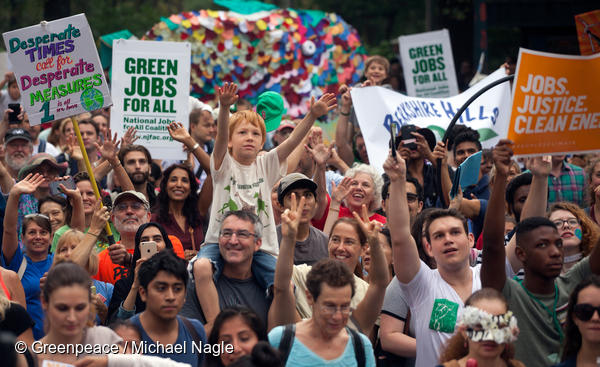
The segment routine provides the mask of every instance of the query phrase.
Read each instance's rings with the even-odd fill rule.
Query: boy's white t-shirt
[[[438,365],[440,354],[447,340],[453,336],[457,320],[464,307],[464,303],[456,292],[441,276],[437,269],[433,270],[421,261],[420,269],[414,278],[407,284],[399,282],[401,288],[404,293],[411,312],[411,320],[413,320],[417,343],[415,367],[429,367]],[[480,269],[481,265],[470,268],[473,274],[472,281],[472,293],[481,289]]]
[[[224,216],[227,212],[235,210],[249,210],[258,215],[264,227],[262,237],[261,249],[275,256],[280,252],[276,232],[276,227],[272,208],[271,195],[272,187],[285,175],[287,168],[287,161],[280,165],[277,151],[273,149],[265,154],[257,156],[256,161],[248,166],[240,164],[227,151],[219,170],[214,169],[214,155],[211,155],[210,162],[213,184],[213,199],[211,207],[209,227],[206,234],[205,243],[218,243],[220,227]]]

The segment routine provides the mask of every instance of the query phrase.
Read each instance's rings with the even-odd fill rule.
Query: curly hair
[[[596,275],[591,275],[578,284],[572,292],[569,298],[566,321],[564,345],[561,360],[563,361],[577,355],[582,343],[582,336],[577,325],[575,323],[573,319],[573,312],[574,308],[577,304],[579,293],[584,289],[590,286],[600,288],[600,276]]]
[[[457,360],[466,356],[469,352],[467,340],[464,336],[462,332],[458,331],[447,342],[444,349],[440,355],[440,364],[453,360]],[[497,300],[502,302],[508,311],[508,305],[504,296],[496,290],[492,288],[482,288],[471,295],[465,302],[465,306],[469,306],[482,300]],[[509,343],[499,356],[505,361],[508,367],[514,367],[510,360],[514,357],[514,349],[513,345]]]
[[[354,165],[354,166],[346,171],[345,177],[354,178],[357,174],[362,173],[369,175],[374,185],[374,190],[373,199],[369,205],[369,210],[373,211],[379,207],[381,203],[381,198],[382,188],[384,181],[382,177],[378,172],[373,166],[366,164],[362,163]]]
[[[585,169],[586,173],[588,190],[587,195],[587,199],[590,206],[594,206],[596,201],[595,196],[594,188],[591,183],[594,173],[600,170],[600,158],[596,158],[589,162]],[[597,165],[599,167],[596,169]]]
[[[584,257],[590,254],[594,246],[600,238],[600,229],[578,205],[568,202],[556,202],[551,205],[547,215],[548,219],[552,213],[558,210],[563,210],[568,211],[574,215],[578,220],[582,229],[582,235],[580,247]]]
[[[188,222],[188,226],[195,228],[202,225],[202,220],[198,212],[198,204],[199,198],[198,191],[199,185],[192,170],[187,165],[181,164],[175,164],[170,166],[165,170],[163,179],[160,184],[160,192],[157,197],[156,212],[159,223],[170,223],[171,221],[169,214],[169,205],[170,199],[167,190],[167,184],[172,173],[176,169],[184,170],[187,174],[190,185],[190,192],[184,203],[182,210],[183,214]]]

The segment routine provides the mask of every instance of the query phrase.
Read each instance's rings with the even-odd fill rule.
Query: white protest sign
[[[506,71],[502,68],[487,77],[477,84],[463,93],[454,97],[441,99],[409,97],[382,87],[375,87],[353,88],[351,94],[354,107],[362,134],[366,143],[370,164],[381,171],[388,154],[390,134],[389,129],[392,124],[397,124],[398,128],[406,124],[410,124],[431,129],[437,136],[439,140],[455,114],[470,97],[483,87],[504,76]],[[479,132],[483,148],[488,148],[494,146],[500,138],[506,137],[511,107],[510,84],[506,82],[494,87],[483,94],[473,102],[461,116],[456,124],[463,124]]]
[[[69,17],[4,33],[3,36],[9,59],[12,65],[21,93],[22,103],[31,125],[35,125],[106,107],[112,104],[107,85],[90,28],[84,13]]]
[[[458,88],[449,34],[447,28],[442,30],[399,37],[400,55],[403,69],[407,92],[409,96],[429,98],[440,98],[453,96],[458,94]]]
[[[186,159],[181,143],[171,139],[166,127],[172,122],[180,122],[188,128],[189,90],[191,48],[188,42],[164,42],[117,39],[113,44],[112,77],[112,92],[114,103],[111,113],[111,128],[121,136],[129,127],[137,128],[138,143],[147,148],[156,159]]]

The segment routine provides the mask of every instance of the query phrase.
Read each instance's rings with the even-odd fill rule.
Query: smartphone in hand
[[[68,177],[70,178],[56,180],[50,183],[49,188],[50,186],[50,191],[51,195],[57,195],[62,193],[59,187],[60,184],[63,184],[67,189],[74,190],[76,186],[72,177]]]
[[[157,247],[157,243],[154,241],[145,241],[140,243],[140,247],[141,257],[143,259],[148,259],[158,252]]]
[[[8,121],[9,125],[14,124],[18,124],[21,122],[18,118],[19,112],[20,114],[21,107],[19,103],[10,103],[9,105],[8,103],[8,108],[12,110],[14,112],[9,112],[8,119]]]

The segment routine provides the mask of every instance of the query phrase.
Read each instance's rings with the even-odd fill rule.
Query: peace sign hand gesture
[[[353,217],[357,220],[362,231],[365,235],[370,246],[378,244],[378,235],[381,229],[381,223],[377,221],[369,219],[367,207],[363,203],[361,217],[357,212],[353,212]]]
[[[305,196],[301,197],[299,204],[298,202],[295,193],[291,193],[291,208],[287,209],[282,213],[281,218],[281,226],[282,236],[296,240],[295,239],[297,233],[300,220],[304,206],[305,200]]]

